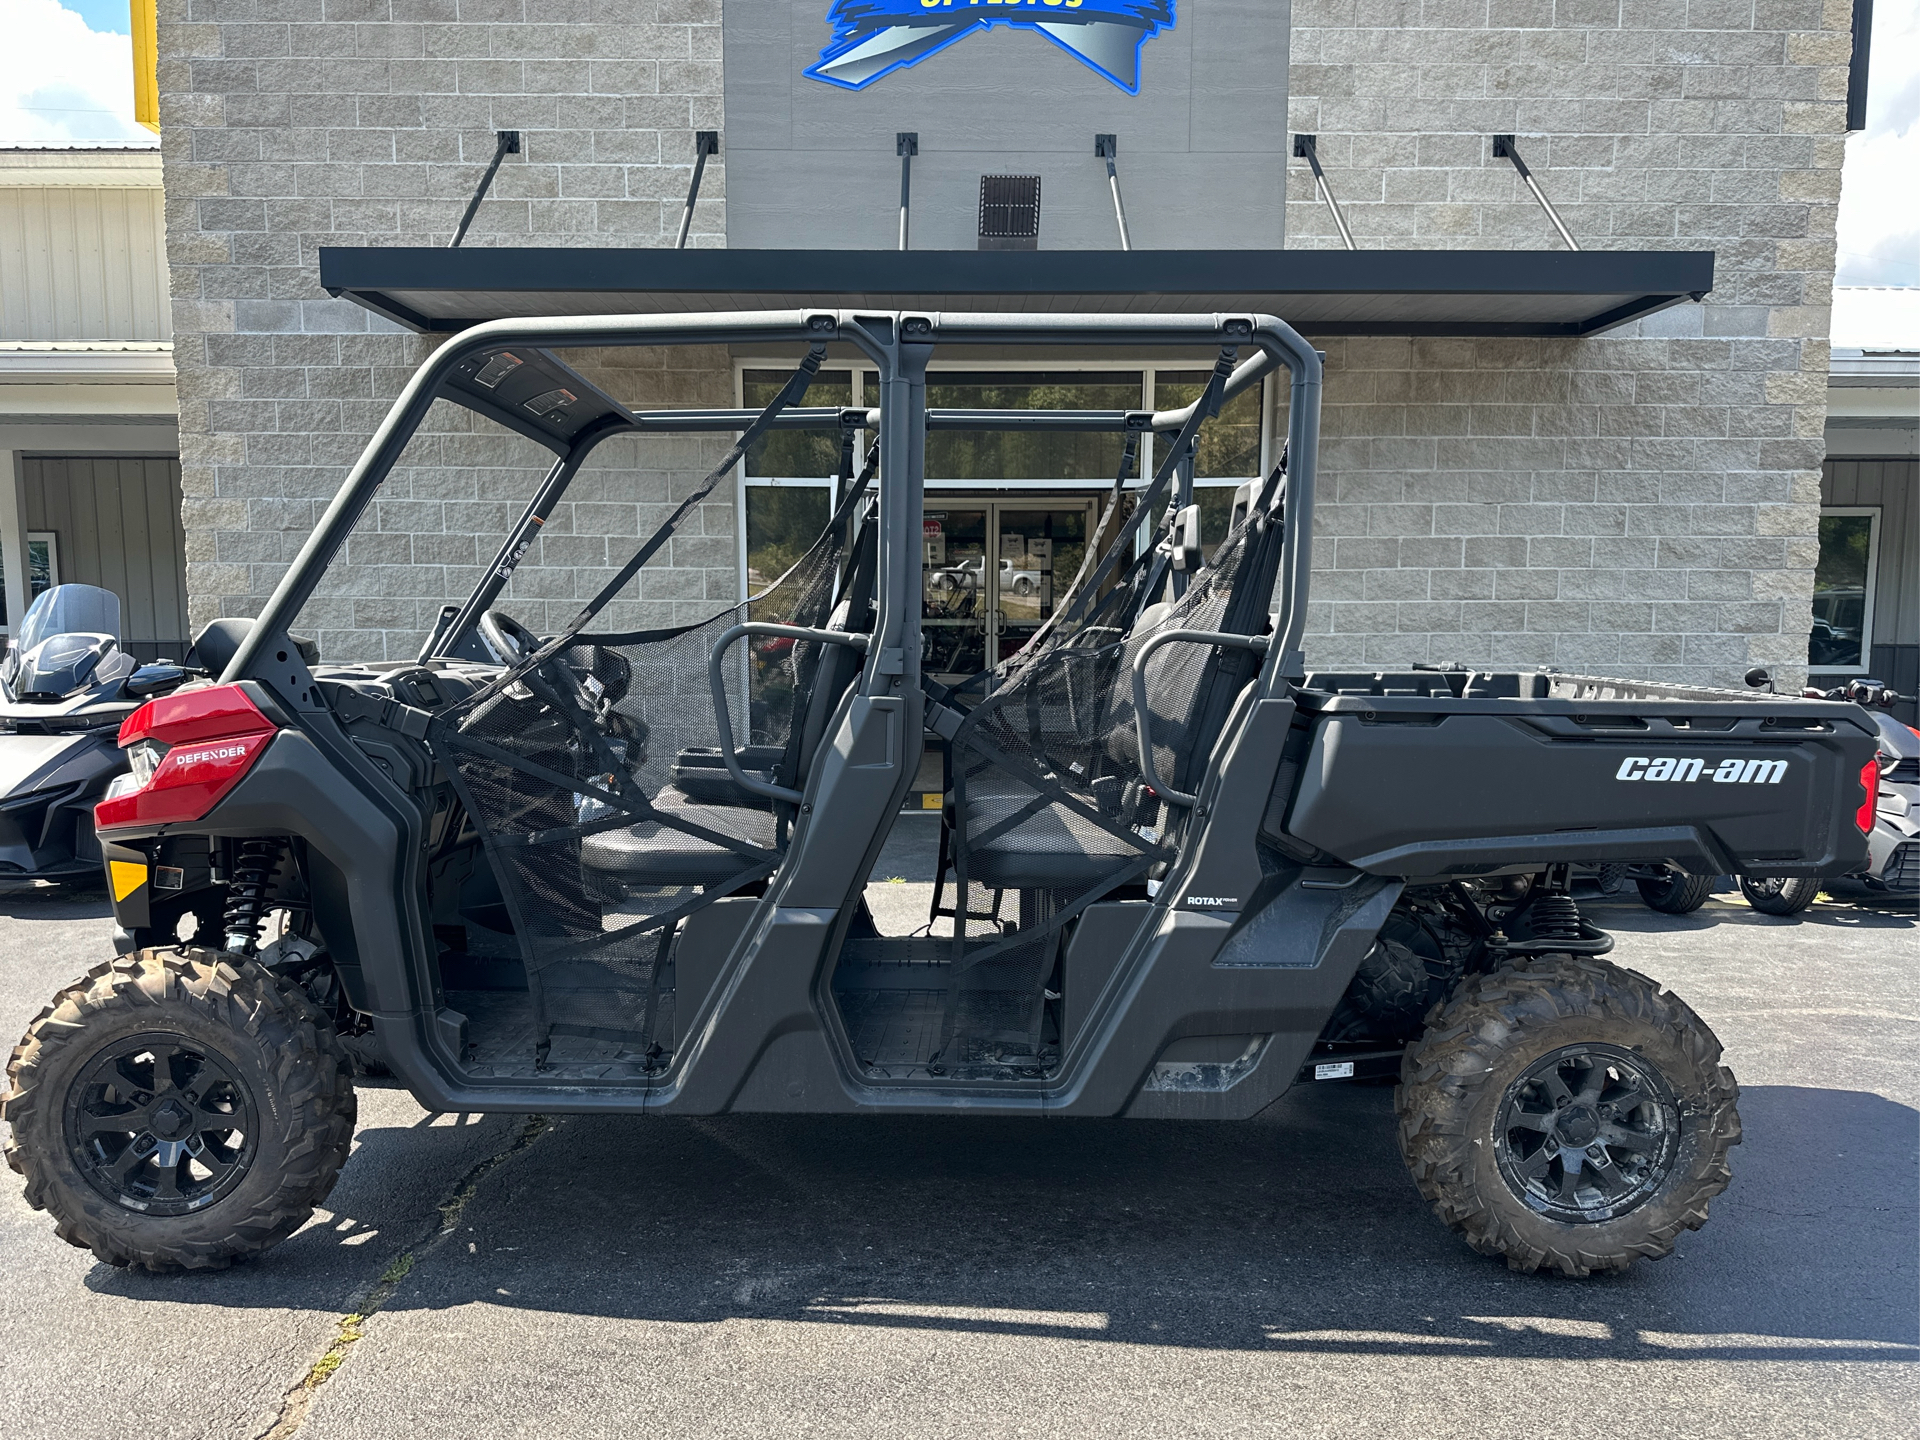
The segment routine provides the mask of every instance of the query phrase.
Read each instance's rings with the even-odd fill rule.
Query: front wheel
[[[1821,881],[1814,877],[1781,877],[1751,878],[1741,875],[1739,882],[1742,894],[1752,908],[1763,913],[1779,916],[1793,916],[1807,909],[1820,893]]]
[[[1729,1184],[1728,1150],[1741,1139],[1737,1086],[1711,1030],[1681,1000],[1637,973],[1592,958],[1548,957],[1474,978],[1439,1012],[1404,1058],[1397,1104],[1401,1150],[1417,1186],[1441,1218],[1480,1253],[1503,1257],[1515,1271],[1551,1269],[1572,1277],[1625,1269],[1637,1258],[1660,1259],[1671,1252],[1679,1232],[1705,1224],[1710,1200]]]
[[[1669,867],[1659,878],[1640,878],[1635,883],[1644,903],[1650,908],[1663,913],[1678,915],[1689,914],[1699,909],[1711,894],[1714,877],[1692,874]]]
[[[155,1271],[220,1268],[271,1247],[301,1226],[331,1189],[348,1151],[357,1111],[350,1066],[327,1018],[302,994],[257,965],[207,950],[144,951],[104,964],[61,994],[33,1021],[8,1065],[4,1117],[13,1131],[4,1158],[25,1180],[28,1205],[52,1212],[58,1235],[109,1264]]]

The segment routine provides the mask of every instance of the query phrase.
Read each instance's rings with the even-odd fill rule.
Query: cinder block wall
[[[1554,231],[1489,137],[1509,132],[1584,249],[1713,249],[1719,254],[1713,295],[1603,337],[1574,341],[1332,341],[1310,654],[1317,665],[1389,665],[1421,660],[1536,664],[1735,685],[1753,663],[1796,679],[1805,660],[1816,537],[1851,0],[1295,0],[1290,102],[1292,130],[1312,133],[1360,248],[1558,248]],[[1301,162],[1294,162],[1287,219],[1289,246],[1328,248],[1340,243]]]
[[[317,289],[317,250],[324,245],[446,245],[503,128],[523,131],[523,153],[506,160],[464,244],[671,245],[692,166],[694,131],[721,128],[720,0],[160,0],[159,79],[192,622],[258,611],[397,391],[434,342],[396,329]],[[473,432],[462,412],[443,406],[305,618],[332,659],[409,657],[440,602],[464,594],[488,548],[549,462],[533,445]],[[567,512],[543,543],[565,552],[578,596],[590,595],[629,514],[678,494],[726,449],[722,440],[610,447],[577,493],[604,507],[579,534]],[[676,599],[735,590],[732,488],[725,486],[635,601],[653,624]],[[631,359],[593,374],[631,403],[732,403],[726,358],[712,351]],[[724,243],[725,158],[708,165],[690,244]],[[576,596],[552,596],[532,556],[514,608],[539,627]]]

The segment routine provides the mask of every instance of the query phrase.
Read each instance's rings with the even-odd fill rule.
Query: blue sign
[[[972,34],[999,25],[1037,32],[1131,95],[1139,92],[1139,51],[1148,38],[1175,25],[1174,0],[834,0],[828,16],[836,32],[817,63],[803,72],[811,78],[853,90],[863,89],[891,72],[916,63]]]

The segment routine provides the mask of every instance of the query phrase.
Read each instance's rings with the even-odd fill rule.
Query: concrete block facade
[[[1552,229],[1487,137],[1509,131],[1587,248],[1712,248],[1719,257],[1713,296],[1585,341],[1331,339],[1311,659],[1318,665],[1398,665],[1418,660],[1543,665],[1729,684],[1758,662],[1792,677],[1804,659],[1814,558],[1850,4],[1832,0],[1294,0],[1289,60],[1289,128],[1311,133],[1363,248],[1554,248]],[[257,610],[401,384],[432,345],[317,291],[321,244],[445,244],[502,127],[523,130],[525,153],[506,162],[466,244],[670,245],[698,128],[724,131],[720,0],[161,0],[160,74],[193,620]],[[528,445],[476,436],[449,416],[394,485],[309,622],[336,658],[410,655],[434,608],[463,589],[488,540],[544,462]],[[629,507],[637,518],[693,481],[722,447],[692,440],[679,451],[613,451],[567,523],[577,595],[517,597],[537,627],[592,588],[616,521],[587,506]],[[637,610],[736,597],[732,495],[724,486]],[[622,399],[732,401],[732,375],[719,354],[606,372]],[[1290,246],[1339,243],[1297,161],[1285,210]],[[708,167],[692,244],[725,243],[725,155]]]
[[[504,162],[464,244],[672,245],[701,129],[721,129],[720,0],[160,0],[159,73],[192,622],[257,612],[405,380],[433,346],[319,290],[316,251],[323,245],[446,245],[503,129],[522,131],[522,153]],[[474,431],[462,412],[437,417],[303,620],[332,659],[410,657],[439,603],[469,587],[484,550],[548,464],[536,446]],[[609,446],[575,494],[614,492],[637,513],[694,481],[727,447],[699,441]],[[735,588],[732,489],[725,488],[633,608],[656,616],[677,597]],[[725,357],[680,355],[670,368],[657,357],[596,378],[631,403],[732,403]],[[708,163],[689,244],[722,244],[725,220],[725,156]],[[591,540],[568,538],[580,589],[592,593]],[[543,626],[550,596],[516,596],[527,623]],[[556,546],[572,527],[571,509],[552,529]]]
[[[1293,130],[1318,134],[1317,150],[1361,248],[1554,248],[1560,242],[1508,161],[1492,156],[1491,135],[1508,132],[1584,249],[1711,249],[1718,253],[1713,294],[1609,334],[1582,340],[1330,341],[1312,657],[1339,666],[1462,659],[1735,685],[1754,663],[1794,678],[1804,666],[1817,529],[1851,4],[1846,0],[1295,0],[1290,103]],[[1291,247],[1338,247],[1336,228],[1296,162],[1286,218]]]

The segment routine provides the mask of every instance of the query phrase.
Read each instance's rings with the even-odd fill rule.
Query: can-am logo
[[[1624,781],[1689,782],[1709,779],[1716,783],[1755,784],[1778,784],[1785,775],[1788,761],[1781,759],[1749,759],[1727,758],[1711,769],[1701,758],[1645,757],[1630,756],[1622,760],[1614,778]]]

